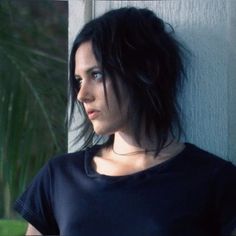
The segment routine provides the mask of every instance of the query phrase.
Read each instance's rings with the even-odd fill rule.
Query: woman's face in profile
[[[114,133],[118,131],[127,130],[128,122],[127,116],[128,108],[128,95],[120,85],[121,98],[120,107],[118,101],[115,95],[111,80],[108,76],[105,79],[102,69],[97,61],[93,52],[91,42],[85,42],[80,45],[76,52],[75,57],[75,77],[80,85],[79,91],[77,95],[78,100],[83,103],[86,112],[89,120],[90,120],[96,133],[102,135],[109,135]],[[104,83],[103,85],[104,78],[107,94],[107,103],[105,98]]]

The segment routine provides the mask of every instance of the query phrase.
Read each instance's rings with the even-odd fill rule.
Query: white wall
[[[71,43],[75,35],[85,22],[95,16],[97,16],[110,9],[125,6],[147,7],[154,11],[162,18],[174,27],[180,40],[184,42],[192,51],[194,55],[188,70],[188,82],[180,99],[184,115],[184,125],[186,132],[186,141],[194,143],[201,147],[227,159],[236,160],[236,94],[235,96],[236,86],[235,78],[236,72],[235,66],[236,58],[235,46],[236,38],[236,34],[235,30],[236,20],[234,13],[236,12],[236,1],[232,0],[186,0],[136,1],[69,0],[69,42]],[[70,152],[74,150],[70,145],[69,147]]]

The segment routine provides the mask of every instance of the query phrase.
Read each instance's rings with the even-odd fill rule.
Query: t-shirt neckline
[[[187,151],[188,152],[192,145],[188,143],[183,143],[185,144],[185,148],[179,153],[175,156],[161,163],[143,170],[136,172],[131,174],[118,176],[114,176],[102,174],[96,171],[93,166],[92,162],[93,158],[98,151],[102,146],[103,145],[96,145],[90,148],[85,151],[85,155],[84,166],[86,175],[91,178],[94,178],[107,181],[117,181],[123,179],[137,178],[138,177],[144,175],[151,175],[154,173],[159,173],[170,165],[174,164],[177,160],[181,159],[186,156]]]

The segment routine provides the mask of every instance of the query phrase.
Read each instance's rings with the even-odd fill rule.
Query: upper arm
[[[52,206],[52,189],[51,167],[49,163],[43,167],[34,178],[30,185],[28,186],[26,190],[16,201],[14,205],[14,208],[26,221],[30,223],[26,232],[26,235],[53,235],[58,234],[59,230],[57,226],[57,223],[54,217],[54,212]]]
[[[30,224],[28,224],[27,231],[26,230],[26,235],[42,235],[35,227]]]

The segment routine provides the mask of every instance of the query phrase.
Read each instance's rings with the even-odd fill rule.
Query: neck
[[[155,144],[156,143],[145,140],[140,140],[140,144],[138,144],[132,135],[122,132],[116,132],[114,136],[113,150],[118,153],[130,153],[140,151],[150,150],[154,150],[156,149]]]
[[[148,139],[141,139],[140,141],[140,145],[136,142],[133,136],[127,133],[121,132],[116,132],[114,136],[114,142],[112,147],[114,155],[122,157],[127,157],[132,158],[131,155],[134,158],[138,156],[141,157],[141,156],[146,157],[151,156],[153,157],[157,150],[156,147],[156,140],[151,141]],[[178,152],[184,148],[184,144],[180,143],[172,138],[173,137],[169,137],[163,147],[158,154],[158,158],[163,158],[175,155]]]
[[[134,173],[138,171],[144,170],[148,168],[159,164],[167,160],[176,155],[184,149],[184,145],[175,141],[174,141],[168,146],[160,151],[156,157],[155,151],[148,152],[148,150],[153,149],[155,143],[149,142],[141,142],[141,145],[138,145],[134,138],[130,135],[126,133],[121,132],[117,132],[114,136],[114,141],[113,145],[109,148],[100,149],[99,158],[95,160],[95,163],[97,170],[100,168],[100,173],[112,173],[112,175],[124,175]],[[102,164],[99,166],[99,161],[103,160],[103,164],[106,163],[108,167],[104,168]]]
[[[147,145],[146,145],[142,142],[141,141],[140,145],[137,143],[132,135],[122,132],[117,132],[116,134],[115,132],[114,138],[113,149],[118,152],[121,153],[128,153],[138,151],[144,151],[146,148],[147,150]]]

